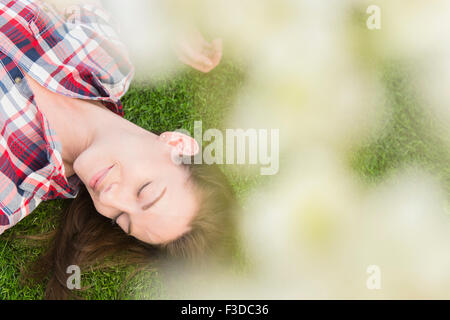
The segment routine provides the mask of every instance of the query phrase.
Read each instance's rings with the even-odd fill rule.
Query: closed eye
[[[146,183],[139,189],[137,196],[139,197],[140,194],[144,188],[152,183],[151,181]]]
[[[164,188],[160,194],[155,200],[148,204],[143,207],[142,210],[146,210],[150,208],[151,207],[163,197],[165,193],[167,188]],[[124,212],[120,212],[116,217],[112,219],[112,224],[115,225],[113,224],[117,225],[117,219],[122,215],[126,213]],[[144,188],[152,183],[151,181],[146,183],[139,189],[138,193],[138,197]],[[126,232],[129,236],[131,233],[131,222],[129,222],[128,228],[128,232]]]
[[[158,202],[164,195],[166,193],[167,187],[165,187],[156,199],[146,205],[145,204],[142,208],[143,211],[147,210]]]
[[[124,212],[120,212],[116,217],[112,219],[112,224],[114,225],[118,225],[117,223],[117,219],[122,215],[126,213]],[[130,230],[131,226],[131,225],[128,226],[128,231],[126,232],[129,236],[131,232]]]
[[[113,225],[117,225],[117,220],[121,215],[125,213],[126,212],[120,212],[116,217],[111,220],[113,221],[111,221]]]

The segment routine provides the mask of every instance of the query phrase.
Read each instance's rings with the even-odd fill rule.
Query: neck
[[[61,141],[62,147],[62,156],[67,178],[75,173],[73,169],[73,163],[77,157],[93,143],[98,135],[98,132],[102,130],[102,122],[97,119],[104,119],[105,115],[101,113],[102,109],[90,101],[86,101],[78,99],[71,99],[59,104],[57,108],[53,109],[58,111],[52,113],[51,117],[55,120],[55,130]]]
[[[62,145],[62,157],[67,177],[74,175],[73,164],[80,154],[87,150],[91,145],[107,138],[108,132],[120,130],[127,126],[128,121],[110,111],[98,101],[77,99],[54,93],[42,86],[29,76],[25,74],[27,81],[33,92],[36,103],[39,109],[45,116],[48,120],[52,129],[54,129]]]
[[[95,146],[114,143],[111,137],[113,133],[123,138],[123,134],[117,134],[117,132],[127,133],[132,132],[142,132],[149,133],[140,127],[114,113],[98,102],[89,100],[73,99],[69,99],[67,103],[62,107],[58,108],[61,121],[59,121],[59,129],[60,133],[57,132],[60,137],[63,148],[62,156],[66,171],[66,178],[76,173],[75,172],[73,166],[76,159],[84,152],[90,148]]]

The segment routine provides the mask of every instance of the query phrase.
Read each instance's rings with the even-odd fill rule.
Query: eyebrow
[[[143,211],[147,210],[158,202],[164,195],[167,189],[167,187],[165,187],[158,197],[156,199],[144,206],[142,208]],[[131,225],[132,227],[131,220],[130,221],[128,226],[128,230],[127,234],[130,235],[131,233]],[[126,212],[122,212],[113,219],[114,223],[116,223],[116,221],[121,215],[125,213]]]
[[[143,211],[147,210],[160,200],[164,195],[167,189],[167,187],[165,187],[158,197],[156,199],[144,206],[142,208]]]

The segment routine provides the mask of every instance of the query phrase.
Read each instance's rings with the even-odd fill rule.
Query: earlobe
[[[189,136],[179,132],[164,132],[159,137],[162,141],[174,147],[179,155],[188,156],[193,156],[199,152],[199,146],[196,140]]]

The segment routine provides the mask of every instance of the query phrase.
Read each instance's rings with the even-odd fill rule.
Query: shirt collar
[[[46,143],[47,164],[40,169],[32,172],[28,175],[26,177],[19,186],[19,188],[36,196],[43,200],[47,200],[61,198],[75,198],[78,193],[81,180],[75,175],[68,178],[65,175],[65,170],[62,158],[62,145],[54,130],[50,126],[48,121],[43,114],[38,109],[38,116],[41,123],[41,127],[44,128],[44,136]]]

